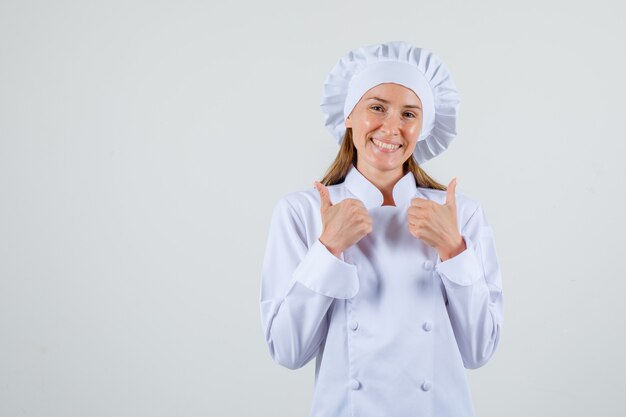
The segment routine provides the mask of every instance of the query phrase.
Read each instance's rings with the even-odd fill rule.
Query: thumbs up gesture
[[[457,216],[456,197],[455,193],[457,182],[455,177],[450,183],[447,188],[445,204],[441,205],[433,201],[420,198],[413,198],[409,207],[407,216],[409,232],[415,237],[422,240],[430,246],[437,250],[442,261],[444,261],[457,255],[466,249],[466,245],[464,240],[458,229],[457,220]]]
[[[338,257],[344,250],[357,242],[366,235],[372,231],[372,220],[365,206],[360,200],[356,199],[347,198],[336,204],[332,204],[328,188],[319,182],[315,181],[314,185],[320,195],[321,204],[320,209],[322,219],[323,229],[322,233],[319,238],[320,242],[326,246],[331,253]]]

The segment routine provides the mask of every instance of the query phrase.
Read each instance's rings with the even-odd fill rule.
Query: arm
[[[449,259],[442,261],[438,258],[436,269],[440,276],[445,287],[448,300],[447,309],[458,346],[466,368],[477,368],[485,364],[493,354],[499,342],[503,317],[502,281],[492,229],[488,224],[480,204],[461,230],[466,247],[464,251]]]
[[[355,266],[347,263],[330,253],[326,247],[317,239],[308,248],[306,239],[305,224],[289,202],[284,197],[278,203],[273,212],[263,264],[260,297],[261,316],[265,339],[271,356],[278,363],[290,369],[300,368],[316,356],[327,332],[326,314],[335,298],[352,298],[358,291],[359,283]]]

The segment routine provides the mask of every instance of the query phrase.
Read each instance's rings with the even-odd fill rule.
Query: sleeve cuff
[[[294,279],[313,291],[326,296],[335,298],[344,299],[352,298],[358,293],[359,287],[359,283],[356,266],[347,263],[340,259],[335,256],[317,239],[311,246],[308,252],[296,269],[293,274]]]
[[[444,284],[452,283],[461,286],[469,286],[480,280],[483,274],[480,262],[473,243],[469,237],[462,235],[465,241],[466,249],[459,254],[443,262],[437,255],[437,263],[435,267],[436,271],[443,277],[445,277]]]

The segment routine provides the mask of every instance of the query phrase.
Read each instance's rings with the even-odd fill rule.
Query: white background
[[[313,362],[294,372],[272,362],[262,335],[258,302],[261,266],[271,211],[282,194],[311,187],[321,177],[339,149],[323,126],[319,103],[323,80],[341,55],[358,46],[400,39],[434,51],[448,65],[460,93],[459,135],[447,151],[424,165],[425,170],[444,185],[457,175],[458,191],[480,201],[494,230],[504,283],[505,315],[501,345],[488,365],[468,373],[478,416],[623,416],[626,367],[624,242],[626,69],[624,12],[621,2],[528,0],[515,2],[385,1],[257,1],[222,3],[203,1],[0,1],[0,416],[306,416],[310,408],[314,373]]]

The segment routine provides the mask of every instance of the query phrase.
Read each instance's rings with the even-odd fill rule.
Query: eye
[[[376,110],[377,108],[382,110],[383,108],[382,106],[378,105],[374,105],[370,107],[372,108],[370,109],[372,109]]]
[[[409,118],[414,118],[418,117],[413,113],[409,112],[406,112],[405,115],[408,115]]]

